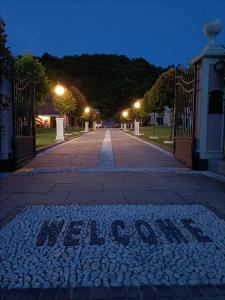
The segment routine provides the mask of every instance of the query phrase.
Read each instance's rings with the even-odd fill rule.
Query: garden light
[[[134,108],[137,109],[139,109],[141,105],[142,104],[138,101],[137,100],[134,104]]]
[[[88,107],[86,107],[84,111],[85,113],[89,113],[90,112],[90,108]]]
[[[122,115],[124,118],[128,117],[128,112],[127,111],[123,111]]]
[[[58,84],[55,88],[55,92],[58,96],[62,96],[65,92],[65,88],[61,85]]]

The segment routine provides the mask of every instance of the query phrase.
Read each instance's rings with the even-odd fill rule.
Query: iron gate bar
[[[36,149],[35,148],[35,119],[34,108],[35,92],[34,69],[34,64],[32,63],[27,67],[30,69],[25,72],[18,71],[14,67],[13,92],[13,105],[14,127],[14,169],[21,167],[32,158],[35,156]]]
[[[193,167],[193,157],[194,145],[193,141],[194,137],[194,126],[195,104],[195,67],[191,67],[188,69],[184,69],[181,67],[176,67],[175,78],[175,92],[174,115],[174,151],[175,157],[181,160],[187,164],[187,166]]]

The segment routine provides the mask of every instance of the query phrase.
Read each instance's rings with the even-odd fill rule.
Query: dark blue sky
[[[14,54],[20,54],[28,50],[37,56],[46,52],[58,56],[88,53],[101,53],[124,54],[131,58],[144,57],[153,64],[165,66],[169,64],[184,64],[192,57],[199,53],[206,44],[207,40],[202,33],[202,25],[210,18],[219,18],[223,23],[223,29],[218,38],[218,42],[225,44],[225,0],[150,0],[79,0],[0,0],[0,14],[7,24],[8,43]]]

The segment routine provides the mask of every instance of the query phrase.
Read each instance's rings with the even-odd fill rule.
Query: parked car
[[[114,122],[112,126],[114,128],[120,128],[120,123],[116,122]]]
[[[96,128],[102,128],[103,126],[101,122],[96,122]]]

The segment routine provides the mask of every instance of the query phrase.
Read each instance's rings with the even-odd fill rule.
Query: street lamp
[[[138,101],[137,100],[134,104],[135,109],[139,109],[141,105],[142,104]]]
[[[90,111],[90,108],[88,107],[87,106],[84,110],[84,112],[87,116],[87,118],[85,122],[85,132],[88,132],[89,130],[89,123],[88,119]]]
[[[137,121],[137,111],[140,109],[141,105],[140,101],[137,100],[134,104],[135,114],[135,121]]]
[[[128,112],[127,111],[123,111],[122,114],[123,118],[127,118],[128,116]]]
[[[128,110],[127,112],[126,110],[122,112],[122,116],[126,121],[126,119],[128,116]],[[125,122],[123,125],[123,130],[126,131],[126,127],[127,125]],[[121,127],[122,129],[122,124]]]
[[[90,108],[88,107],[86,107],[84,111],[86,114],[90,113]]]
[[[60,110],[60,117],[56,118],[56,140],[60,141],[64,140],[64,119],[65,118],[61,117],[62,114]],[[65,88],[61,85],[59,83],[55,86],[54,90],[55,94],[60,97],[65,93]],[[61,105],[60,106],[61,108]]]
[[[58,83],[58,84],[55,88],[54,90],[55,92],[58,96],[62,96],[65,92],[65,88],[61,85]]]

